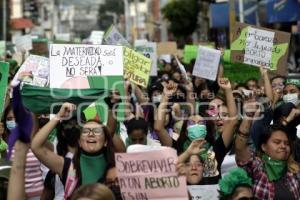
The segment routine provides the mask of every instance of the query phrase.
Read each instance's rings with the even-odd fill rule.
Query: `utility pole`
[[[6,0],[3,0],[3,25],[2,29],[3,33],[3,40],[6,41],[7,37],[6,32],[7,34],[7,4]]]
[[[242,23],[244,23],[244,1],[243,0],[239,0],[239,21]]]
[[[124,0],[124,8],[125,24],[125,32],[127,41],[130,41],[130,18],[129,7],[128,0]]]
[[[230,33],[230,44],[232,43],[233,37],[234,28],[235,24],[235,20],[236,16],[235,13],[235,9],[234,0],[229,0],[229,7],[230,11],[229,11],[230,29],[229,27]]]
[[[135,39],[140,39],[139,28],[139,7],[138,9],[139,5],[139,0],[134,0],[135,6],[135,13],[136,17],[135,15],[136,19],[136,28],[137,38]]]

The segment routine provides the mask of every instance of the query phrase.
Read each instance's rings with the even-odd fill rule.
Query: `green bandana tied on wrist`
[[[287,161],[276,160],[271,158],[265,154],[263,154],[262,159],[264,162],[263,168],[266,173],[268,177],[269,181],[276,181],[280,179],[287,171]]]

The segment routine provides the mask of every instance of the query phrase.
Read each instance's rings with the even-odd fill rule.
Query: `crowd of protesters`
[[[219,185],[218,195],[220,199],[300,200],[300,132],[297,127],[300,121],[300,82],[290,80],[283,76],[277,76],[270,78],[266,69],[260,68],[261,79],[248,79],[243,83],[236,83],[223,76],[223,68],[220,64],[217,80],[215,82],[192,76],[192,64],[186,65],[187,77],[179,68],[174,57],[170,63],[163,60],[157,60],[162,67],[157,76],[152,78],[147,89],[143,88],[124,80],[125,98],[121,97],[118,91],[111,91],[105,101],[109,108],[107,124],[98,119],[87,119],[82,115],[75,114],[78,106],[66,100],[50,120],[49,113],[28,115],[32,118],[31,137],[28,141],[19,138],[15,143],[11,158],[12,163],[7,191],[7,199],[12,200],[84,199],[97,200],[123,199],[119,185],[114,156],[116,152],[125,152],[129,146],[137,144],[153,146],[164,146],[176,149],[178,154],[177,168],[178,176],[186,176],[187,185]],[[8,139],[10,135],[20,124],[20,117],[14,106],[15,96],[8,91],[0,131],[0,149],[3,160],[9,154]],[[121,122],[116,119],[117,105],[124,98],[126,105],[125,121]],[[231,157],[235,157],[234,166],[224,175],[222,164],[228,161]],[[29,74],[23,73],[18,78],[20,82]],[[9,90],[19,90],[19,86],[11,87]],[[10,81],[17,70],[10,74]]]

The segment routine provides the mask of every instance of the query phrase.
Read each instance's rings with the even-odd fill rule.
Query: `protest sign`
[[[50,88],[89,88],[87,78],[89,76],[105,76],[116,75],[123,76],[123,51],[122,47],[118,46],[102,45],[87,45],[55,44],[51,44],[50,47],[50,83]],[[84,81],[83,85],[80,81]]]
[[[198,53],[193,71],[193,75],[195,76],[204,78],[210,80],[215,81],[217,76],[221,53],[219,50],[212,49],[207,47],[199,46]]]
[[[177,155],[176,150],[169,148],[165,149],[139,153],[116,153],[115,158],[118,178],[123,200],[134,199],[138,200],[143,199],[170,200],[184,200],[188,199],[186,181],[186,177],[177,177],[176,167]]]
[[[28,84],[29,84],[37,86],[44,87],[48,85],[49,79],[49,59],[45,57],[34,55],[30,55],[25,61],[20,68],[14,77],[12,83],[12,85],[16,85],[18,81],[18,77],[21,72],[31,72],[33,76],[32,78],[26,77],[27,78],[22,81]]]
[[[6,42],[4,41],[0,41],[0,56],[1,56],[5,55],[6,47]]]
[[[102,43],[104,32],[102,31],[92,31],[90,36],[90,40],[92,43],[93,44],[97,45],[101,45]]]
[[[183,61],[184,63],[188,64],[192,61],[190,60],[196,59],[198,52],[198,45],[190,45],[186,45],[184,46],[183,55]],[[212,48],[214,48],[214,43],[200,43],[199,45],[202,46]]]
[[[23,35],[25,36],[20,36],[15,39],[15,43],[17,51],[22,52],[28,51],[32,49],[33,48],[32,44],[32,40],[31,35]]]
[[[3,112],[6,94],[6,93],[8,82],[9,67],[9,63],[4,62],[0,62],[0,113],[2,117],[2,112]]]
[[[172,56],[168,54],[164,54],[159,56],[159,60],[162,60],[166,62],[167,63],[171,63],[172,59]]]
[[[231,61],[235,62],[248,64],[254,66],[262,66],[271,70],[281,70],[278,68],[285,68],[287,60],[288,54],[288,50],[290,38],[290,33],[287,33],[279,31],[252,26],[245,24],[241,23],[237,23],[234,29],[233,38],[233,42],[231,45]]]
[[[149,80],[150,73],[151,67],[151,60],[148,58],[128,48],[124,47],[124,77],[130,81],[136,84],[146,88],[148,84]]]
[[[114,25],[111,25],[110,27],[104,35],[104,40],[106,44],[111,45],[118,45],[125,46],[130,48],[132,46],[129,43],[117,29]]]
[[[161,42],[157,44],[157,54],[158,56],[166,54],[175,55],[177,54],[177,43],[175,42]]]
[[[195,200],[217,200],[219,199],[219,195],[218,190],[219,189],[218,185],[190,185],[189,184],[188,189],[190,193],[192,198],[190,199]]]
[[[150,75],[153,76],[157,76],[157,47],[156,43],[152,42],[147,42],[145,43],[135,43],[135,50],[138,52],[142,54],[146,57],[150,59],[151,59],[152,62]]]
[[[186,45],[184,46],[183,57],[183,62],[187,64],[189,64],[190,63],[192,59],[196,59],[198,51],[198,46],[196,45]]]

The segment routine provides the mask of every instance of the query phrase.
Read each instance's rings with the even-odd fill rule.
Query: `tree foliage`
[[[170,23],[170,30],[174,35],[174,36],[178,38],[190,36],[195,30],[196,29],[198,13],[200,9],[199,7],[200,7],[197,0],[174,0],[169,2],[166,6],[162,8],[162,12],[164,16]]]

